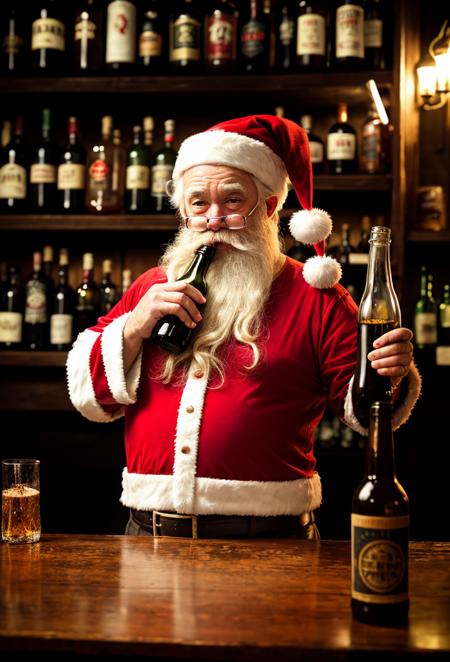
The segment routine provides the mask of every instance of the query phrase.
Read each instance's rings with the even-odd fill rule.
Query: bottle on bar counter
[[[351,601],[353,617],[357,620],[374,624],[397,625],[407,622],[409,609],[408,582],[409,505],[407,494],[396,478],[392,426],[392,405],[388,402],[375,402],[371,405],[369,434],[366,455],[366,473],[353,495],[351,523],[352,571],[352,596]]]
[[[362,426],[367,429],[369,425],[369,415],[371,404],[376,401],[391,402],[392,395],[390,378],[378,374],[367,358],[368,353],[373,349],[373,342],[380,336],[401,324],[401,313],[398,299],[393,286],[390,262],[390,229],[383,226],[376,226],[371,229],[369,259],[365,289],[359,306],[358,321],[359,332],[357,361],[352,390],[352,397],[355,415]]]

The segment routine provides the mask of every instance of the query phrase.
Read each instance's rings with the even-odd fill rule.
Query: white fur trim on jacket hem
[[[132,312],[128,312],[113,320],[104,330],[101,339],[101,347],[107,382],[112,395],[117,403],[124,405],[135,404],[137,395],[136,394],[139,383],[142,358],[142,347],[132,366],[126,375],[124,374],[123,357],[123,329],[131,313]]]
[[[88,329],[79,334],[67,358],[66,368],[69,396],[74,407],[84,416],[91,421],[100,422],[109,422],[121,417],[123,414],[123,408],[112,414],[106,412],[97,401],[92,383],[89,364],[91,351],[93,346],[100,334]]]
[[[195,479],[195,495],[190,514],[203,515],[232,515],[255,516],[297,515],[315,510],[321,504],[321,484],[319,476],[316,472],[312,478],[287,481],[248,481],[219,479],[199,477]],[[172,475],[149,475],[129,473],[125,467],[123,474],[121,503],[127,507],[140,510],[156,510],[177,511],[174,499],[176,477]]]

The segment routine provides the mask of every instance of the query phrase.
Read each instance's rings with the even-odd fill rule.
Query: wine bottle
[[[68,124],[68,136],[60,157],[57,173],[57,189],[58,211],[66,213],[75,214],[81,213],[84,209],[85,185],[86,157],[86,151],[79,139],[77,117],[69,117]]]
[[[113,282],[111,278],[112,270],[112,262],[109,258],[102,261],[102,278],[99,289],[99,315],[103,316],[108,314],[118,300],[118,287]]]
[[[140,21],[140,31],[138,39],[138,60],[140,68],[143,73],[148,73],[161,72],[164,64],[164,55],[167,48],[165,43],[166,39],[165,33],[166,29],[160,0],[145,0]]]
[[[390,330],[401,325],[401,313],[398,299],[393,286],[390,262],[390,229],[382,226],[376,226],[371,229],[369,260],[365,289],[359,306],[358,321],[359,336],[358,343],[357,361],[352,389],[352,397],[354,412],[361,425],[367,429],[369,422],[370,405],[375,401],[390,402],[392,394],[390,378],[379,375],[366,357],[373,350],[373,342],[379,337]]]
[[[365,173],[371,174],[376,173],[381,173],[386,172],[389,158],[389,136],[388,127],[382,124],[375,106],[372,102],[369,108],[368,114],[361,133],[361,143],[360,170]]]
[[[357,171],[356,146],[356,131],[348,122],[347,103],[340,103],[338,107],[337,122],[331,126],[327,138],[327,153],[328,169],[331,174],[351,174]]]
[[[133,213],[144,213],[149,211],[150,207],[150,188],[151,156],[148,146],[143,143],[142,138],[142,131],[140,125],[133,127],[133,143],[128,152],[127,159],[125,200],[125,207],[128,212]]]
[[[41,252],[33,252],[33,271],[25,283],[25,305],[24,328],[24,344],[26,349],[31,350],[43,350],[47,348],[49,339],[49,315],[50,307],[49,282],[42,269],[42,256]]]
[[[51,111],[45,108],[42,112],[42,129],[41,140],[35,147],[30,170],[30,198],[31,208],[34,212],[41,213],[50,213],[55,210],[56,206],[57,156],[56,148],[52,141],[51,134]]]
[[[173,353],[178,354],[184,351],[191,341],[194,330],[188,326],[175,315],[167,315],[157,322],[152,332],[151,338],[154,342],[167,351]],[[196,252],[193,260],[186,272],[177,280],[181,281],[185,281],[191,284],[195,287],[206,297],[207,286],[205,277],[215,252],[215,247],[209,245],[207,246],[201,246]],[[203,310],[203,306],[198,306],[199,310]]]
[[[366,215],[364,215],[361,220],[360,238],[358,243],[356,249],[359,254],[366,255],[365,262],[367,265],[368,261],[368,255],[370,251],[370,242],[369,242],[371,226],[370,217]]]
[[[24,29],[20,11],[16,8],[13,2],[10,2],[4,13],[6,19],[2,24],[0,35],[1,58],[0,65],[1,74],[13,75],[17,75],[24,72],[25,62]]]
[[[312,165],[313,173],[318,174],[323,173],[324,169],[324,143],[322,139],[312,131],[312,119],[311,115],[303,115],[300,119],[300,123],[307,133],[310,150],[310,156]]]
[[[77,3],[75,14],[73,39],[72,58],[72,69],[75,74],[89,74],[98,72],[102,65],[103,27],[103,18],[101,5],[95,0],[83,0]]]
[[[438,345],[436,349],[436,364],[439,366],[450,366],[450,284],[446,283],[444,286],[442,299],[439,304],[439,316],[438,339]]]
[[[121,296],[123,296],[128,290],[132,283],[132,271],[129,269],[123,269],[122,273],[121,290]]]
[[[126,73],[132,71],[136,61],[136,7],[134,3],[129,0],[113,0],[108,4],[107,11],[106,44],[106,65],[111,73]]]
[[[1,147],[2,149],[11,142],[11,130],[12,126],[10,120],[4,120],[2,125],[1,136]]]
[[[350,70],[356,70],[361,68],[364,62],[364,10],[362,0],[338,0],[335,16],[335,61],[336,65],[339,69]]]
[[[355,248],[350,242],[350,227],[348,223],[343,223],[341,229],[341,239],[337,254],[337,259],[341,266],[342,272],[342,276],[341,280],[342,284],[349,292],[355,300],[357,297],[357,291],[354,276],[351,257],[355,252]]]
[[[0,290],[0,349],[7,349],[16,350],[20,349],[22,345],[23,329],[23,319],[24,303],[23,290],[21,286],[19,269],[15,266],[11,266],[8,271],[8,277],[5,283]]]
[[[366,69],[373,70],[385,69],[383,32],[384,34],[384,20],[381,0],[365,0],[364,33],[364,64]]]
[[[53,273],[54,259],[54,253],[52,245],[45,245],[43,248],[43,253],[42,270],[44,275],[47,279],[50,290],[54,287]]]
[[[278,26],[276,44],[276,69],[281,72],[293,72],[296,67],[296,16],[294,12],[293,3],[288,0],[284,0],[279,5],[277,18]]]
[[[209,70],[216,71],[232,71],[235,69],[237,60],[237,41],[238,19],[239,14],[234,3],[229,0],[216,0],[207,12],[205,19],[205,52],[206,66]]]
[[[35,19],[32,23],[31,53],[33,67],[41,73],[49,74],[60,73],[63,69],[65,65],[65,53],[66,43],[65,26],[61,7],[61,3],[56,0],[41,0],[37,5],[37,11],[35,15]]]
[[[407,494],[396,477],[392,425],[392,403],[377,401],[371,405],[369,435],[366,454],[366,472],[353,495],[351,522],[352,576],[352,596],[351,601],[353,617],[362,622],[388,625],[401,624],[407,622],[409,606],[408,579],[409,504]]]
[[[93,253],[84,253],[82,260],[82,280],[77,288],[75,298],[75,329],[77,334],[96,324],[98,316],[98,287],[94,280],[94,258]]]
[[[121,129],[113,129],[113,153],[112,176],[112,190],[116,200],[118,212],[122,211],[124,198],[125,184],[126,157],[121,138]]]
[[[74,298],[74,293],[68,281],[68,270],[69,262],[67,249],[61,248],[59,254],[58,282],[53,297],[53,311],[50,318],[50,343],[51,349],[58,351],[66,351],[70,349],[73,340]]]
[[[203,17],[192,0],[180,0],[170,15],[169,30],[169,59],[170,67],[174,70],[183,71],[191,73],[199,70],[201,61],[202,47],[202,31]]]
[[[269,28],[261,0],[250,0],[248,17],[241,30],[240,43],[240,57],[243,70],[247,73],[263,73],[268,69],[269,63]]]
[[[301,70],[310,71],[316,71],[324,69],[326,65],[327,53],[327,45],[328,41],[327,37],[328,15],[326,4],[320,0],[300,0],[298,9],[297,26],[297,65]]]
[[[23,115],[17,115],[15,121],[15,126],[13,138],[10,141],[2,150],[0,158],[0,210],[4,213],[12,213],[14,214],[26,212],[28,207],[27,172],[28,160],[26,154],[26,150],[23,138]]]
[[[164,143],[164,147],[154,155],[151,177],[152,176],[151,192],[152,200],[152,208],[155,213],[167,213],[172,211],[166,189],[167,182],[171,180],[177,154],[173,147],[174,139],[174,130],[175,124],[174,120],[166,120],[164,124],[165,132]]]
[[[438,314],[438,308],[432,292],[433,280],[432,275],[427,273],[426,266],[421,266],[420,295],[415,304],[414,317],[414,335],[416,347],[421,350],[423,355],[433,353],[437,342]]]
[[[116,213],[120,211],[122,206],[122,196],[120,192],[114,188],[114,184],[119,185],[117,170],[113,183],[114,161],[114,147],[112,135],[112,116],[104,116],[102,119],[102,136],[100,141],[93,145],[88,155],[87,164],[85,206],[88,213],[96,213],[103,214]]]

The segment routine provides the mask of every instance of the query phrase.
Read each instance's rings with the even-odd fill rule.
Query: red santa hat
[[[289,179],[303,210],[294,213],[290,220],[290,231],[294,238],[304,244],[313,245],[317,255],[307,260],[304,267],[304,278],[312,286],[318,288],[329,288],[337,283],[341,275],[341,266],[333,259],[325,255],[325,241],[332,231],[332,220],[326,211],[312,208],[313,186],[312,168],[307,133],[297,124],[287,119],[269,115],[253,115],[223,122],[212,127],[206,131],[190,136],[181,145],[173,173],[175,183],[185,171],[196,165],[225,165],[243,170],[254,176],[269,188],[278,199],[278,210],[286,200]]]

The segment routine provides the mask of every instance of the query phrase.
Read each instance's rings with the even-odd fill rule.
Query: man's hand
[[[392,330],[382,335],[374,341],[374,349],[370,351],[367,358],[371,361],[371,365],[380,375],[390,377],[392,385],[395,388],[408,373],[413,361],[413,346],[411,341],[413,336],[412,331],[407,328],[401,327]]]

